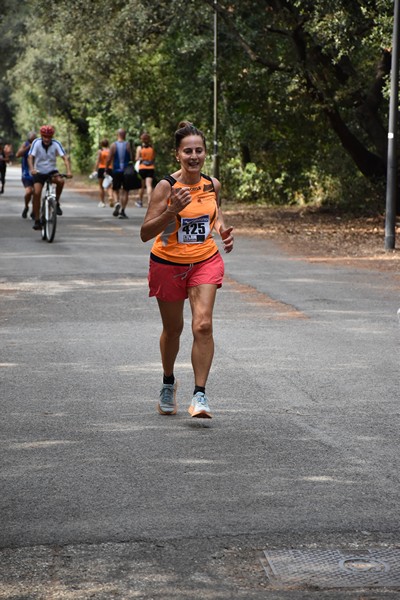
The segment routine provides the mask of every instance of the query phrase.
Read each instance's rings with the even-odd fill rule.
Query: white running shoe
[[[177,389],[177,383],[176,379],[174,384],[163,384],[163,385],[160,391],[160,398],[157,407],[159,413],[163,415],[175,415],[177,412],[176,391]]]
[[[104,208],[106,206],[104,202],[99,202],[98,207],[100,207]]]
[[[208,400],[205,394],[201,392],[198,392],[193,396],[191,404],[188,409],[189,414],[193,417],[200,418],[213,418],[208,404]]]

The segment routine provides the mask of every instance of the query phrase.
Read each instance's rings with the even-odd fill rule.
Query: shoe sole
[[[173,411],[168,412],[164,412],[161,408],[159,402],[157,405],[157,409],[160,415],[167,416],[174,415],[177,413],[178,407],[176,400],[176,395],[178,384],[177,379],[175,382],[173,401],[174,399],[174,405]]]
[[[196,412],[194,412],[194,408],[191,404],[188,409],[188,413],[194,418],[207,418],[211,419],[212,418],[212,414],[211,413],[206,411],[207,410],[203,410]]]
[[[161,408],[159,404],[157,406],[158,413],[164,416],[169,416],[174,415],[177,413],[178,407],[176,403],[173,411],[169,412],[164,412]]]

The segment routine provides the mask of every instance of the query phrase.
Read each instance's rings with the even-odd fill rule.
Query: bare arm
[[[23,143],[19,148],[16,154],[16,157],[19,158],[24,156],[27,151],[28,150],[29,150],[31,146],[30,142],[29,145],[25,145],[25,143]]]
[[[213,182],[215,191],[217,196],[217,201],[218,211],[217,216],[214,227],[221,237],[224,246],[224,250],[227,254],[233,250],[233,243],[234,239],[232,235],[233,227],[226,227],[220,204],[220,183],[217,179],[213,178]]]
[[[141,146],[138,146],[136,150],[136,154],[135,161],[140,160],[141,156]]]
[[[165,180],[161,180],[157,185],[154,191],[142,225],[140,235],[143,242],[146,242],[154,238],[165,229],[170,222],[175,220],[175,216],[191,202],[191,196],[188,188],[171,188],[170,184]]]
[[[101,150],[98,150],[96,162],[94,167],[94,171],[95,170],[97,171],[99,167],[100,156],[101,154]]]
[[[34,156],[30,154],[29,154],[27,159],[28,161],[29,171],[33,174],[35,174],[37,172],[34,166]]]
[[[107,169],[112,167],[114,157],[116,149],[115,143],[113,143],[110,148],[110,152],[106,163],[106,167]]]
[[[72,178],[72,175],[70,161],[67,155],[64,155],[61,157],[64,162],[66,169],[66,171],[67,177]]]

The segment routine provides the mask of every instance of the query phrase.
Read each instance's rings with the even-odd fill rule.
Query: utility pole
[[[394,0],[394,12],[393,35],[391,66],[391,82],[389,112],[388,143],[387,166],[386,203],[385,234],[385,250],[393,250],[395,246],[396,207],[397,201],[397,153],[396,149],[397,143],[398,98],[399,82],[399,63],[398,40],[400,28],[400,12],[399,8],[400,0]]]
[[[214,101],[213,105],[214,117],[213,132],[214,136],[213,147],[213,176],[219,179],[219,166],[218,143],[218,74],[217,70],[218,34],[217,9],[217,0],[214,0],[214,54],[213,67],[214,89]]]

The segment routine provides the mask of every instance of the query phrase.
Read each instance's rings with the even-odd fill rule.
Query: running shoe
[[[61,208],[59,203],[57,203],[56,210],[56,212],[58,216],[62,216],[63,214],[63,212]]]
[[[198,392],[193,396],[191,404],[188,409],[189,414],[193,417],[200,418],[213,418],[208,404],[208,400],[205,394],[201,392]]]
[[[42,228],[41,221],[39,220],[40,221],[35,221],[35,223],[32,228],[35,230],[41,230]]]
[[[177,412],[176,391],[177,389],[177,381],[173,384],[163,384],[163,385],[160,391],[160,397],[157,408],[159,413],[163,415],[175,415]]]
[[[128,219],[128,217],[125,212],[124,209],[122,209],[119,215],[119,219]]]
[[[22,214],[22,218],[26,219],[27,217],[28,211],[28,207],[25,207],[23,210]]]
[[[143,203],[140,201],[135,201],[135,205],[138,207],[143,207]]]
[[[107,205],[103,202],[99,202],[98,207],[101,207],[103,208]]]
[[[120,210],[121,206],[120,203],[117,203],[115,206],[113,213],[114,218],[115,217],[118,217]]]

